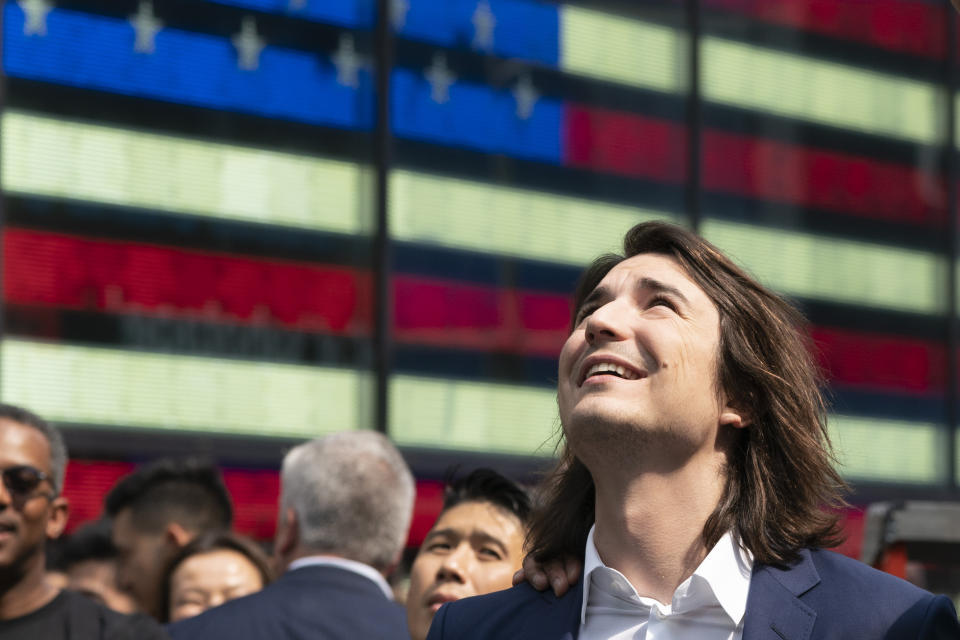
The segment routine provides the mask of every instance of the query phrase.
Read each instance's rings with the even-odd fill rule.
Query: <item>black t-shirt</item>
[[[0,621],[0,640],[168,640],[168,636],[159,624],[145,615],[122,615],[80,594],[64,590],[48,604],[28,614],[12,620]]]

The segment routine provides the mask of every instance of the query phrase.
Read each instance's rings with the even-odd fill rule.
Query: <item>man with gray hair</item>
[[[282,464],[279,518],[274,550],[276,561],[286,571],[277,581],[259,593],[241,598],[169,627],[174,640],[228,637],[235,640],[322,638],[406,639],[407,635],[404,609],[394,602],[385,577],[396,567],[404,546],[410,522],[415,490],[413,477],[401,455],[384,435],[369,431],[337,433],[299,445],[287,454]]]

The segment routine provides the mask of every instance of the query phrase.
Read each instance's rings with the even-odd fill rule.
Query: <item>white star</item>
[[[456,81],[456,76],[452,74],[447,66],[445,54],[441,53],[435,54],[431,65],[425,72],[425,76],[431,87],[431,99],[438,104],[443,104],[449,101],[449,88]]]
[[[240,32],[232,37],[232,41],[238,52],[238,67],[243,70],[256,70],[259,66],[259,61],[260,53],[266,45],[266,41],[258,36],[254,18],[248,16],[243,19]]]
[[[407,14],[410,8],[409,0],[390,0],[391,22],[395,30],[398,31],[402,30],[405,24]]]
[[[288,11],[299,11],[305,8],[308,0],[289,0]]]
[[[363,65],[361,58],[357,54],[352,35],[348,34],[341,35],[338,48],[332,58],[334,64],[337,70],[337,82],[342,85],[354,88],[359,87],[359,70]]]
[[[130,16],[129,20],[135,31],[136,36],[134,47],[135,52],[150,54],[154,53],[155,49],[155,36],[162,29],[163,23],[154,16],[152,2],[149,0],[143,0],[139,3],[138,12],[134,15]]]
[[[45,36],[47,33],[46,21],[47,15],[53,8],[52,2],[48,0],[18,0],[18,4],[25,15],[23,31],[24,35],[36,35]]]
[[[524,120],[529,119],[540,96],[533,85],[530,75],[525,73],[521,75],[512,91],[514,97],[516,102],[516,114],[519,119]]]
[[[496,21],[489,4],[488,0],[480,0],[472,17],[471,20],[475,30],[472,47],[479,50],[484,50],[488,51],[492,49],[494,38],[494,32]]]

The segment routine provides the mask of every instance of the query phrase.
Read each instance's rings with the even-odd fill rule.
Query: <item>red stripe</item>
[[[226,469],[223,473],[224,481],[233,501],[234,509],[234,529],[258,540],[269,540],[274,539],[280,492],[279,473],[273,470],[248,470]]]
[[[396,340],[401,343],[511,352],[525,355],[555,357],[566,339],[570,312],[568,297],[487,287],[399,274],[394,280],[394,331]]]
[[[814,328],[811,334],[818,348],[821,364],[832,382],[846,386],[880,390],[896,390],[914,392],[943,392],[946,387],[946,349],[936,342],[882,335],[869,335],[836,329]]]
[[[259,540],[272,540],[275,531],[280,491],[279,473],[275,470],[224,469],[223,474],[224,481],[233,501],[235,530]],[[98,519],[102,514],[104,497],[119,479],[133,470],[134,464],[126,462],[86,460],[70,460],[67,466],[64,493],[70,503],[70,518],[67,531],[72,531],[85,522]],[[407,546],[419,546],[439,514],[443,499],[443,484],[437,481],[417,480],[417,493]]]
[[[870,45],[892,51],[939,59],[945,58],[947,47],[947,20],[952,14],[945,4],[906,0],[707,0],[706,7],[745,14],[758,20]]]
[[[768,140],[707,130],[703,138],[703,184],[705,189],[798,205],[839,211],[865,217],[922,224],[942,224],[946,221],[945,186],[941,178],[908,166],[882,162],[851,154],[804,147]]]
[[[7,301],[21,304],[62,307],[72,309],[191,318],[216,322],[282,326],[301,330],[363,335],[371,330],[372,281],[367,273],[347,268],[246,258],[134,243],[123,243],[22,230],[10,229],[3,234],[4,289]]]
[[[444,487],[443,482],[420,480],[416,484],[416,497],[410,529],[407,542],[407,547],[419,547],[434,524],[442,509],[444,494]]]
[[[223,474],[225,483],[233,501],[235,515],[234,530],[262,541],[273,540],[275,529],[280,488],[278,472],[273,470],[224,469]],[[134,469],[134,465],[126,462],[87,460],[71,460],[68,464],[64,492],[70,503],[69,533],[82,524],[100,517],[104,498],[117,480]],[[441,511],[443,500],[443,483],[431,480],[418,480],[416,484],[416,497],[407,546],[416,548],[420,545]],[[861,510],[854,508],[844,512],[844,529],[850,532],[848,540],[835,550],[853,557],[858,557],[862,532],[863,518]]]
[[[867,157],[706,129],[703,138],[703,185],[706,190],[787,204],[838,211],[863,217],[921,224],[941,225],[946,221],[945,187],[941,177],[911,166],[877,161]],[[682,125],[642,116],[574,105],[567,109],[567,143],[565,163],[574,167],[681,184],[685,175],[685,134]]]
[[[133,243],[122,243],[10,228],[3,236],[4,286],[8,303],[205,320],[215,322],[357,334],[370,330],[370,275],[360,271],[320,265],[298,264],[197,252]],[[509,290],[397,274],[393,282],[395,336],[400,342],[555,356],[566,337],[569,310],[567,297]]]
[[[679,183],[686,178],[686,132],[684,127],[668,121],[654,119],[634,114],[607,110],[569,103],[565,111],[565,124],[566,138],[565,163],[570,166]]]
[[[84,522],[98,519],[102,515],[104,498],[119,478],[133,470],[134,465],[126,462],[79,460],[71,459],[67,465],[63,493],[70,503],[70,516],[67,528],[68,533]]]
[[[255,260],[135,244],[125,244],[12,229],[4,233],[4,283],[8,302],[122,313],[134,312],[185,318],[201,317],[225,322],[272,323],[299,328],[349,332],[370,324],[369,276],[346,269]],[[568,296],[507,289],[401,274],[393,282],[395,339],[400,343],[514,353],[531,356],[555,357],[566,338],[569,318]],[[916,392],[941,391],[945,388],[945,350],[935,342],[815,327],[812,334],[819,347],[822,365],[834,383],[848,386]]]

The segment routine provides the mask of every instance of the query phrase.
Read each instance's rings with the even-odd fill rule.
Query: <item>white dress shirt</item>
[[[590,529],[586,545],[584,572],[583,600],[579,638],[585,640],[740,640],[753,565],[753,555],[739,546],[736,536],[729,532],[722,537],[690,577],[678,586],[670,604],[663,604],[650,597],[642,597],[619,571],[604,565],[594,544],[594,528]]]
[[[375,583],[389,600],[393,600],[394,595],[391,588],[381,573],[368,565],[355,561],[340,557],[321,555],[303,557],[293,561],[288,566],[287,571],[294,571],[301,568],[311,566],[331,566],[358,574],[367,578]]]

